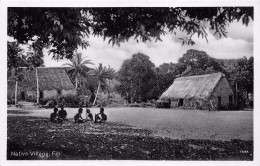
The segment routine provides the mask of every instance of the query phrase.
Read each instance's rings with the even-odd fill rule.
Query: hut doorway
[[[39,98],[40,99],[42,99],[44,96],[43,91],[40,91]]]
[[[21,91],[21,100],[23,100],[24,102],[25,98],[25,92],[23,91]]]
[[[179,107],[184,105],[183,104],[184,99],[179,99],[178,101],[178,105]]]
[[[218,97],[218,107],[221,107],[222,103],[221,102],[221,97]]]
[[[233,96],[231,94],[229,97],[229,105],[233,105]]]

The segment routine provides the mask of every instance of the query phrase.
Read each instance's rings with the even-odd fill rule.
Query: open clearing
[[[154,136],[168,137],[174,139],[199,139],[222,140],[238,139],[247,140],[253,140],[253,111],[207,111],[195,110],[173,109],[142,108],[135,108],[105,108],[105,112],[108,116],[108,121],[111,122],[122,123],[133,126],[139,128],[147,129],[151,130]],[[8,111],[8,115],[21,116],[29,116],[44,117],[48,118],[53,110],[51,109],[42,109],[38,110],[21,111],[18,114],[12,111]],[[65,108],[68,113],[68,118],[72,118],[76,114],[77,110],[76,108]],[[99,108],[90,108],[91,112],[94,114],[99,112]],[[82,116],[85,117],[85,109]]]
[[[105,160],[109,159],[122,160],[128,159],[135,160],[253,160],[253,111],[241,111],[211,112],[196,110],[158,109],[152,108],[107,108],[105,111],[109,118],[108,122],[101,124],[97,124],[93,122],[89,122],[82,124],[74,124],[73,117],[78,109],[67,108],[68,115],[68,120],[61,124],[54,124],[49,121],[49,116],[52,111],[51,109],[31,110],[8,110],[7,139],[7,159],[12,160],[36,160],[40,159],[51,160],[67,159],[74,160],[78,159],[83,160],[94,160],[98,159]],[[97,113],[99,108],[91,108],[92,113]]]

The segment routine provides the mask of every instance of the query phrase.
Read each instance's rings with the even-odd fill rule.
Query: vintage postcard
[[[41,160],[40,164],[44,164],[48,160],[57,160],[63,164],[65,160],[73,160],[82,164],[92,164],[93,160],[99,160],[98,164],[110,164],[106,161],[116,161],[137,162],[163,161],[169,165],[175,162],[186,165],[201,162],[205,164],[240,164],[255,165],[260,164],[257,155],[258,121],[254,120],[257,115],[257,74],[255,69],[257,57],[256,53],[259,40],[256,36],[259,3],[255,2],[236,4],[197,4],[180,3],[176,5],[166,1],[147,4],[143,2],[130,4],[130,2],[119,4],[114,2],[101,4],[93,1],[85,2],[54,1],[52,5],[50,1],[41,2],[22,1],[18,2],[1,2],[1,21],[6,22],[1,30],[1,45],[6,48],[1,54],[5,57],[3,73],[6,77],[6,84],[2,87],[4,102],[2,127],[4,131],[0,165],[17,165],[20,161]],[[58,164],[54,161],[50,164]]]

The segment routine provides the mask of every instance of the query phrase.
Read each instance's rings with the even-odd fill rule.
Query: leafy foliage
[[[102,90],[105,91],[107,87],[107,81],[108,79],[111,80],[114,78],[115,71],[114,69],[109,67],[108,69],[106,66],[104,66],[100,63],[98,68],[95,68],[93,69],[89,72],[91,76],[93,76],[99,81],[100,81],[101,84],[100,85]]]
[[[24,67],[26,66],[25,57],[23,54],[23,49],[20,48],[18,43],[16,42],[8,42],[7,49],[8,53],[7,60],[7,66],[9,70],[16,69],[19,67]]]
[[[248,58],[245,57],[237,59],[221,59],[217,60],[226,71],[228,74],[228,79],[232,87],[235,91],[237,88],[237,92],[238,104],[240,108],[244,108],[246,103],[248,99],[248,93],[254,93],[254,59],[252,56]]]
[[[54,58],[65,57],[70,59],[73,57],[73,53],[77,48],[78,45],[84,48],[88,47],[88,42],[83,39],[88,33],[88,26],[84,20],[81,13],[81,9],[69,8],[8,8],[8,35],[15,38],[18,42],[24,44],[29,42],[27,41],[33,41],[33,47],[38,47],[42,48],[50,45],[50,52],[53,53]]]
[[[209,56],[206,52],[190,49],[178,60],[179,65],[177,66],[179,70],[178,73],[181,76],[190,76],[195,75],[208,74],[216,72],[221,72],[225,74],[226,74],[226,72],[215,59]]]
[[[253,81],[254,77],[253,68],[253,56],[247,59],[246,57],[239,59],[216,59],[209,56],[206,52],[197,50],[190,49],[180,58],[176,64],[172,63],[165,63],[155,68],[154,64],[149,61],[149,57],[140,53],[134,54],[132,58],[125,60],[118,73],[117,79],[121,84],[117,86],[117,90],[128,102],[135,101],[140,101],[138,96],[141,96],[141,101],[145,101],[148,99],[158,99],[161,94],[172,84],[175,78],[183,76],[189,76],[196,75],[209,74],[213,73],[220,72],[224,73],[230,83],[231,86],[234,91],[236,90],[236,82],[238,85],[238,100],[241,105],[238,107],[243,108],[247,98],[248,98],[247,93],[253,93]]]
[[[156,99],[160,97],[162,93],[168,89],[173,82],[176,77],[176,73],[177,69],[176,64],[175,64],[171,62],[169,63],[164,63],[158,67],[157,66],[155,71],[156,73],[156,80],[154,80],[155,84],[155,85],[151,91],[151,94],[152,92],[155,99]]]
[[[96,96],[93,102],[93,104],[95,104],[100,88],[103,91],[108,90],[108,87],[107,80],[112,80],[114,78],[115,74],[115,70],[112,68],[104,66],[100,63],[98,68],[93,69],[90,71],[90,75],[94,77],[98,82],[98,84]]]
[[[90,68],[86,66],[90,64],[92,65],[94,64],[90,61],[92,60],[86,60],[84,59],[88,57],[82,57],[82,53],[76,53],[75,58],[74,56],[71,60],[70,59],[71,63],[62,64],[65,66],[69,66],[71,68],[67,70],[69,71],[68,72],[70,77],[75,85],[76,89],[78,88],[78,81],[82,80],[83,78],[81,77],[88,77],[88,73],[91,68]]]
[[[130,102],[130,101],[135,102],[144,101],[152,98],[152,96],[149,91],[152,89],[154,85],[155,71],[154,72],[155,65],[150,61],[148,56],[141,53],[139,53],[132,55],[132,58],[124,61],[118,73],[118,79],[121,84],[118,86],[118,90],[121,94],[123,96]]]
[[[71,106],[79,106],[80,102],[81,101],[79,96],[74,94],[68,94],[66,95],[60,95],[58,98],[59,101],[64,101],[64,103],[66,107]]]
[[[238,65],[236,70],[235,71],[235,72],[231,79],[232,79],[238,82],[239,86],[242,89],[240,90],[245,90],[250,93],[253,93],[253,89],[254,71],[254,58],[252,57],[248,58],[248,60],[245,56],[244,58],[238,59],[237,64]]]
[[[27,70],[29,70],[33,68],[34,67],[42,67],[44,62],[43,59],[43,55],[41,50],[34,49],[30,48],[29,53],[28,51],[26,55],[24,52],[24,51],[17,42],[8,42],[7,45],[7,65],[8,71],[7,69],[8,85],[11,86],[15,86],[15,82],[16,80],[21,81],[27,76],[22,72],[24,67]]]
[[[19,46],[19,43],[15,42],[8,42],[7,45],[8,56],[7,57],[7,66],[9,71],[14,70],[18,70],[19,67],[25,67],[29,68],[43,66],[43,55],[41,50],[34,49],[30,48],[29,52],[26,53],[28,54],[25,54],[23,49]]]
[[[178,7],[174,8],[170,7],[151,8],[149,7],[145,8],[141,7],[125,8],[14,8],[10,7],[8,10],[8,35],[15,38],[20,43],[27,43],[33,41],[32,47],[44,48],[48,46],[55,59],[60,59],[64,58],[72,59],[73,53],[78,47],[87,48],[90,44],[85,40],[89,35],[102,36],[104,39],[109,38],[109,43],[120,45],[121,42],[128,41],[129,37],[134,37],[136,41],[161,40],[160,36],[165,34],[166,29],[175,34],[177,29],[187,33],[187,37],[183,39],[183,44],[195,44],[192,38],[195,34],[207,39],[207,34],[205,30],[207,26],[216,34],[220,36],[226,36],[226,27],[230,22],[242,20],[243,25],[248,25],[250,19],[253,20],[253,7],[189,7],[184,8]]]

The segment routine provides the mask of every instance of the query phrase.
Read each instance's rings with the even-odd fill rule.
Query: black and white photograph
[[[256,96],[255,70],[257,57],[255,50],[259,43],[254,43],[256,39],[254,35],[257,5],[221,5],[182,5],[176,6],[170,3],[163,6],[124,5],[120,6],[116,5],[93,6],[84,4],[75,6],[72,2],[70,6],[27,5],[23,5],[1,5],[6,13],[1,19],[5,24],[6,31],[1,32],[2,43],[6,49],[1,55],[7,57],[4,62],[5,68],[2,73],[6,74],[6,86],[2,86],[3,98],[5,126],[4,146],[3,150],[5,162],[24,160],[80,160],[84,162],[91,160],[106,161],[130,160],[139,161],[164,161],[168,162],[181,161],[245,161],[256,164],[257,157],[255,153],[257,121],[254,120],[257,105]]]

